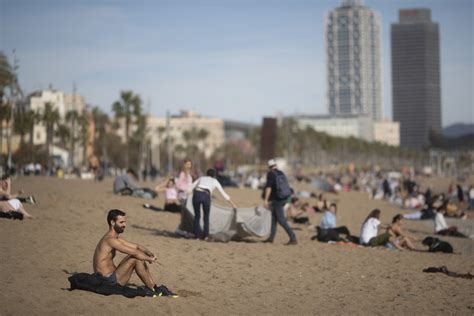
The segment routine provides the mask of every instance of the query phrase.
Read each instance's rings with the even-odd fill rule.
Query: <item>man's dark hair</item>
[[[110,222],[113,220],[117,220],[115,219],[119,216],[125,216],[126,214],[126,213],[120,210],[116,209],[113,209],[109,211],[107,217],[107,222],[110,227]]]
[[[138,176],[134,169],[129,168],[128,170],[127,168],[127,173],[133,174],[132,175],[136,180],[138,177]]]
[[[10,175],[11,174],[8,173],[4,174],[1,178],[1,180],[6,180],[11,177],[10,176]]]
[[[207,176],[215,178],[216,176],[216,170],[214,169],[208,169],[206,173]]]
[[[394,216],[392,220],[392,224],[395,223],[400,220],[403,219],[403,215],[399,214],[398,214]]]

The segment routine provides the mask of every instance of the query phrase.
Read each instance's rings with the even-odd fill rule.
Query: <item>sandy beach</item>
[[[90,315],[147,315],[166,314],[177,315],[274,314],[307,315],[336,313],[341,314],[443,314],[472,315],[474,311],[474,280],[449,277],[441,273],[432,274],[422,273],[423,268],[446,265],[451,271],[474,274],[474,240],[445,237],[441,238],[450,242],[458,254],[437,254],[325,244],[309,240],[315,234],[305,226],[295,226],[299,244],[295,246],[284,246],[288,237],[279,226],[275,244],[266,244],[255,238],[242,242],[219,243],[190,240],[176,237],[173,233],[179,222],[179,214],[152,211],[141,207],[147,200],[116,196],[112,192],[112,178],[99,182],[38,177],[20,177],[13,180],[13,191],[21,189],[36,196],[38,204],[25,206],[36,219],[20,221],[0,220],[0,247],[1,259],[0,284],[4,285],[0,293],[0,315],[65,315],[69,314]],[[114,207],[127,212],[127,227],[123,238],[143,245],[156,253],[159,262],[149,266],[158,284],[163,283],[180,295],[178,299],[162,298],[140,298],[130,299],[115,295],[109,297],[79,290],[69,291],[68,275],[73,272],[92,272],[92,255],[97,242],[107,230],[106,213]],[[338,201],[338,225],[347,225],[353,234],[358,235],[361,223],[370,211],[376,207],[382,209],[382,222],[387,224],[396,213],[407,213],[386,202],[370,200],[366,193],[350,192],[327,196],[329,201]],[[260,192],[247,189],[226,189],[238,206],[250,206],[260,204]],[[404,229],[418,239],[433,233],[432,221],[405,221]],[[312,224],[319,224],[321,214],[313,214],[310,219]],[[472,210],[465,224],[473,226]],[[160,197],[151,203],[162,206],[164,200]],[[137,277],[133,276],[130,283],[141,284]],[[423,248],[418,241],[415,246]]]

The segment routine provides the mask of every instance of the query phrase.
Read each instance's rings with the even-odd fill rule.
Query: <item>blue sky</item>
[[[20,63],[20,83],[26,92],[48,87],[50,83],[56,88],[70,93],[74,81],[87,102],[110,112],[111,104],[118,98],[120,90],[131,89],[141,95],[147,109],[153,114],[162,116],[169,110],[174,114],[181,109],[189,109],[210,116],[260,123],[263,116],[272,116],[278,113],[290,114],[295,113],[326,114],[326,77],[324,42],[324,16],[327,11],[340,5],[340,0],[213,0],[137,1],[0,0],[0,49],[11,57],[15,47]],[[456,122],[474,123],[473,80],[473,27],[474,0],[365,0],[364,4],[380,13],[382,25],[383,95],[385,117],[392,117],[391,99],[390,24],[398,21],[398,8],[429,7],[432,11],[432,19],[440,24],[443,127]]]

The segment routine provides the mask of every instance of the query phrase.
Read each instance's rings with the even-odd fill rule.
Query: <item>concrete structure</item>
[[[224,120],[224,125],[225,141],[233,140],[237,140],[244,139],[248,138],[250,134],[257,126],[253,124],[235,121],[231,121],[227,120],[225,122]]]
[[[84,97],[78,94],[72,95],[66,94],[61,91],[50,88],[49,89],[32,92],[21,105],[27,110],[31,110],[41,114],[44,110],[47,103],[51,104],[53,109],[58,111],[60,117],[61,123],[65,123],[65,118],[67,113],[72,110],[76,110],[80,116],[86,108]],[[33,131],[33,145],[42,145],[46,144],[46,127],[43,122],[39,122],[34,125]],[[82,158],[82,146],[78,143],[76,143],[74,155],[74,160],[77,164]],[[79,128],[72,132],[78,133]],[[65,161],[67,164],[68,160]]]
[[[217,148],[221,147],[224,143],[224,120],[216,118],[203,117],[195,113],[187,111],[182,111],[177,115],[172,115],[169,120],[169,131],[172,142],[172,147],[173,151],[179,146],[185,147],[188,141],[184,139],[184,131],[197,133],[201,130],[207,131],[207,137],[200,139],[196,138],[194,144],[201,150],[202,150],[207,158],[213,154]],[[148,116],[147,121],[147,125],[148,137],[150,141],[153,159],[152,163],[158,166],[160,165],[159,158],[159,145],[165,141],[166,137],[166,133],[167,117],[158,117]]]
[[[400,126],[399,122],[394,122],[387,120],[383,120],[378,122],[374,122],[374,141],[382,143],[393,146],[400,146]]]
[[[68,111],[75,110],[80,114],[85,110],[85,105],[84,98],[79,95],[69,95],[57,90],[51,89],[35,91],[27,97],[27,100],[25,105],[27,110],[32,110],[39,113],[43,112],[47,103],[51,104],[53,109],[58,111],[61,120],[65,120],[66,115]],[[41,122],[34,125],[34,137],[33,141],[35,145],[46,144],[46,129],[44,124]]]
[[[327,77],[328,89],[327,94],[329,115],[362,115],[371,117],[375,121],[381,120],[382,111],[382,98],[380,38],[380,19],[377,13],[367,7],[363,6],[361,0],[343,0],[341,6],[329,12],[326,17],[325,30],[325,35],[327,55]]]
[[[86,105],[84,97],[78,94],[65,94],[64,97],[64,109],[65,113],[75,110],[76,111],[80,114],[86,109]]]
[[[352,115],[341,116],[335,117],[327,115],[300,115],[295,117],[299,127],[303,129],[309,126],[310,127],[317,131],[326,133],[329,135],[337,137],[353,137],[369,141],[373,141],[374,137],[373,132],[374,132],[372,119],[368,116]]]
[[[36,91],[29,95],[27,99],[27,109],[39,113],[43,113],[46,103],[50,103],[53,109],[54,110],[58,110],[60,117],[65,118],[65,113],[64,94],[63,92],[51,89]],[[46,143],[46,126],[41,122],[35,124],[34,129],[34,136],[33,141],[34,145],[42,145]]]
[[[431,21],[431,13],[429,9],[401,9],[399,13],[399,22],[391,25],[392,78],[393,120],[400,122],[400,140],[401,146],[412,148],[422,148],[428,145],[430,132],[441,133],[441,98],[440,75],[440,49],[438,24]]]

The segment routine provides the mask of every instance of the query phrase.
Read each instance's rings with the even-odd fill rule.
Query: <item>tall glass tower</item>
[[[430,144],[430,134],[435,135],[441,133],[441,97],[440,74],[440,49],[439,28],[438,24],[432,21],[430,9],[420,8],[416,9],[400,9],[399,14],[399,23],[392,23],[391,28],[392,78],[393,119],[400,122],[400,142],[401,146],[412,148],[422,148]]]
[[[326,28],[325,32],[326,38],[327,58],[328,106],[330,115],[366,115],[377,121],[381,120],[382,114],[382,102],[380,36],[380,19],[377,13],[362,4],[362,0],[343,0],[340,6],[328,13],[326,17]]]

